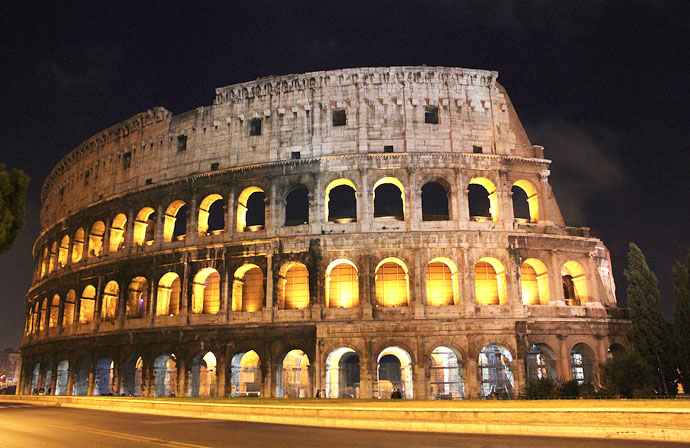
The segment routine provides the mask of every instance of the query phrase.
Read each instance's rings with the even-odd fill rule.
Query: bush
[[[525,399],[547,399],[556,398],[558,385],[556,381],[549,378],[544,378],[540,379],[536,379],[528,380],[524,385],[521,391],[521,397]]]
[[[637,352],[632,352],[607,361],[601,368],[601,379],[602,389],[609,395],[620,396],[628,398],[653,395],[653,387],[655,383],[655,379],[653,371]]]
[[[570,381],[561,382],[559,383],[557,392],[559,398],[565,398],[580,397],[580,386],[577,380],[568,380]]]

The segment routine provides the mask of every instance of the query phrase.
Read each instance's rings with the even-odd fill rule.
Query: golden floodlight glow
[[[328,308],[350,308],[359,306],[359,289],[358,272],[356,267],[350,260],[344,259],[338,259],[330,263],[326,270],[326,299]]]
[[[214,268],[204,268],[199,271],[194,278],[193,287],[192,313],[197,314],[217,314],[220,307],[220,275]]]
[[[435,258],[427,265],[426,272],[426,282],[427,304],[431,306],[438,306],[453,305],[455,301],[457,285],[457,269],[454,263],[450,260],[446,258]]]
[[[263,310],[264,295],[263,274],[260,268],[253,264],[248,263],[243,265],[237,269],[234,276],[233,289],[233,311],[240,311],[251,312]]]
[[[341,178],[330,182],[325,191],[325,214],[326,222],[330,221],[329,220],[329,211],[330,191],[339,186],[347,186],[351,188],[356,194],[356,188],[353,182],[348,179]]]
[[[72,263],[76,263],[82,260],[83,253],[83,248],[85,240],[85,233],[84,229],[80,227],[76,231],[73,239],[72,248]]]
[[[102,301],[101,308],[101,321],[110,321],[115,320],[116,316],[117,304],[120,289],[118,283],[114,281],[111,281],[106,284],[101,301]]]
[[[505,271],[501,262],[494,258],[490,257],[483,257],[474,265],[475,289],[476,303],[479,305],[505,305],[507,296],[505,278]]]
[[[134,222],[133,241],[134,245],[141,246],[145,245],[149,241],[153,240],[153,227],[155,223],[151,221],[151,215],[156,211],[150,207],[143,207],[138,213]]]
[[[172,240],[178,213],[181,208],[186,205],[184,201],[176,200],[169,205],[165,212],[164,218],[163,231],[163,238],[164,242],[171,242]]]
[[[105,224],[101,221],[96,221],[92,226],[89,235],[88,250],[89,248],[89,256],[94,256],[98,257],[102,255],[103,249],[103,239],[105,232]]]
[[[48,327],[51,328],[56,327],[58,323],[59,314],[60,306],[60,296],[57,294],[55,294],[52,299],[50,309],[49,323]]]
[[[540,219],[539,210],[539,203],[537,191],[533,184],[526,180],[517,180],[513,185],[522,189],[526,193],[530,217],[529,221],[533,223],[537,223]]]
[[[114,253],[125,247],[125,236],[127,220],[127,216],[123,213],[119,213],[121,214],[116,215],[111,224],[110,235],[110,243],[109,252]]]
[[[80,301],[79,308],[79,324],[86,324],[92,322],[94,313],[95,305],[95,301],[96,291],[93,285],[87,285],[83,291]]]
[[[495,184],[490,180],[486,178],[482,177],[477,177],[470,180],[469,184],[474,184],[482,186],[487,192],[490,206],[491,221],[497,222],[499,218],[499,207],[497,191]]]
[[[586,277],[584,269],[580,263],[571,260],[564,264],[561,271],[561,276],[568,276],[572,277],[573,287],[574,285],[575,300],[579,306],[587,303],[588,299],[588,291]]]
[[[58,267],[64,267],[68,262],[68,257],[70,238],[66,233],[62,239],[59,247],[58,254]]]
[[[522,288],[522,300],[524,305],[547,305],[550,300],[549,280],[547,268],[542,261],[532,258],[525,260],[520,269],[520,276]]]
[[[237,232],[243,232],[247,230],[246,216],[248,211],[247,202],[251,195],[255,193],[265,193],[261,188],[254,186],[243,189],[241,193],[238,198],[237,217]]]
[[[207,234],[209,226],[208,222],[209,218],[209,210],[212,205],[217,201],[223,201],[223,197],[218,194],[212,194],[205,197],[201,202],[199,206],[198,220],[198,224],[197,226],[199,234],[203,235]]]
[[[72,325],[74,321],[74,317],[76,301],[76,293],[73,289],[68,291],[65,300],[63,315],[63,319],[62,324],[63,328],[68,327]]]
[[[309,274],[305,265],[298,262],[289,262],[284,264],[279,273],[279,295],[281,304],[284,309],[306,309],[309,305]]]
[[[390,257],[381,261],[376,268],[375,285],[377,305],[386,307],[407,306],[409,302],[409,280],[407,268],[403,262],[396,258]]]
[[[141,276],[137,276],[131,280],[127,293],[126,314],[127,318],[143,318],[147,311],[148,299],[148,282],[146,278]]]
[[[395,186],[399,189],[401,197],[402,203],[402,213],[403,221],[405,218],[405,200],[404,187],[402,183],[398,179],[394,177],[385,177],[380,179],[374,184],[373,188],[372,199],[373,204],[375,199],[376,194],[376,190],[380,185],[387,184],[391,184]]]
[[[164,274],[159,281],[157,297],[156,316],[173,316],[178,314],[181,288],[181,282],[178,274],[174,272],[169,272]]]

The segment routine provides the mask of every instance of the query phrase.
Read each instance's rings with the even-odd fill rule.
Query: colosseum
[[[27,295],[20,394],[159,396],[389,398],[396,390],[406,399],[450,399],[517,396],[527,379],[548,377],[594,383],[602,361],[631,347],[625,310],[618,309],[608,249],[585,228],[566,227],[549,182],[550,164],[540,146],[531,144],[495,71],[421,66],[344,69],[265,78],[217,89],[213,103],[175,116],[161,106],[142,112],[95,135],[66,155],[50,173],[42,189],[41,231],[34,245],[35,274]]]

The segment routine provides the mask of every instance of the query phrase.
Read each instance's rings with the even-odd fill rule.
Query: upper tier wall
[[[51,172],[43,187],[41,221],[43,230],[93,202],[147,185],[207,171],[290,159],[297,151],[302,159],[356,153],[382,152],[390,144],[395,152],[473,152],[475,145],[485,153],[542,158],[542,148],[531,145],[505,90],[496,81],[497,73],[492,71],[420,66],[348,69],[264,78],[259,80],[216,89],[215,103],[175,116],[168,110],[158,107],[134,116],[92,137],[67,155]],[[425,123],[426,107],[438,107],[438,124]],[[347,123],[343,126],[333,126],[333,110],[345,110]],[[261,135],[250,135],[250,121],[261,119]],[[181,151],[180,136],[186,140],[185,150]]]

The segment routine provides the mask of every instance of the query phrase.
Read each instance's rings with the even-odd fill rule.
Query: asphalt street
[[[256,423],[232,422],[198,418],[189,418],[135,414],[59,407],[50,407],[0,401],[0,444],[3,448],[54,447],[147,447],[153,446],[198,448],[203,447],[345,447],[349,448],[362,447],[417,447],[527,447],[531,448],[562,447],[594,448],[607,447],[660,447],[687,446],[678,444],[606,440],[472,435],[318,428]]]

